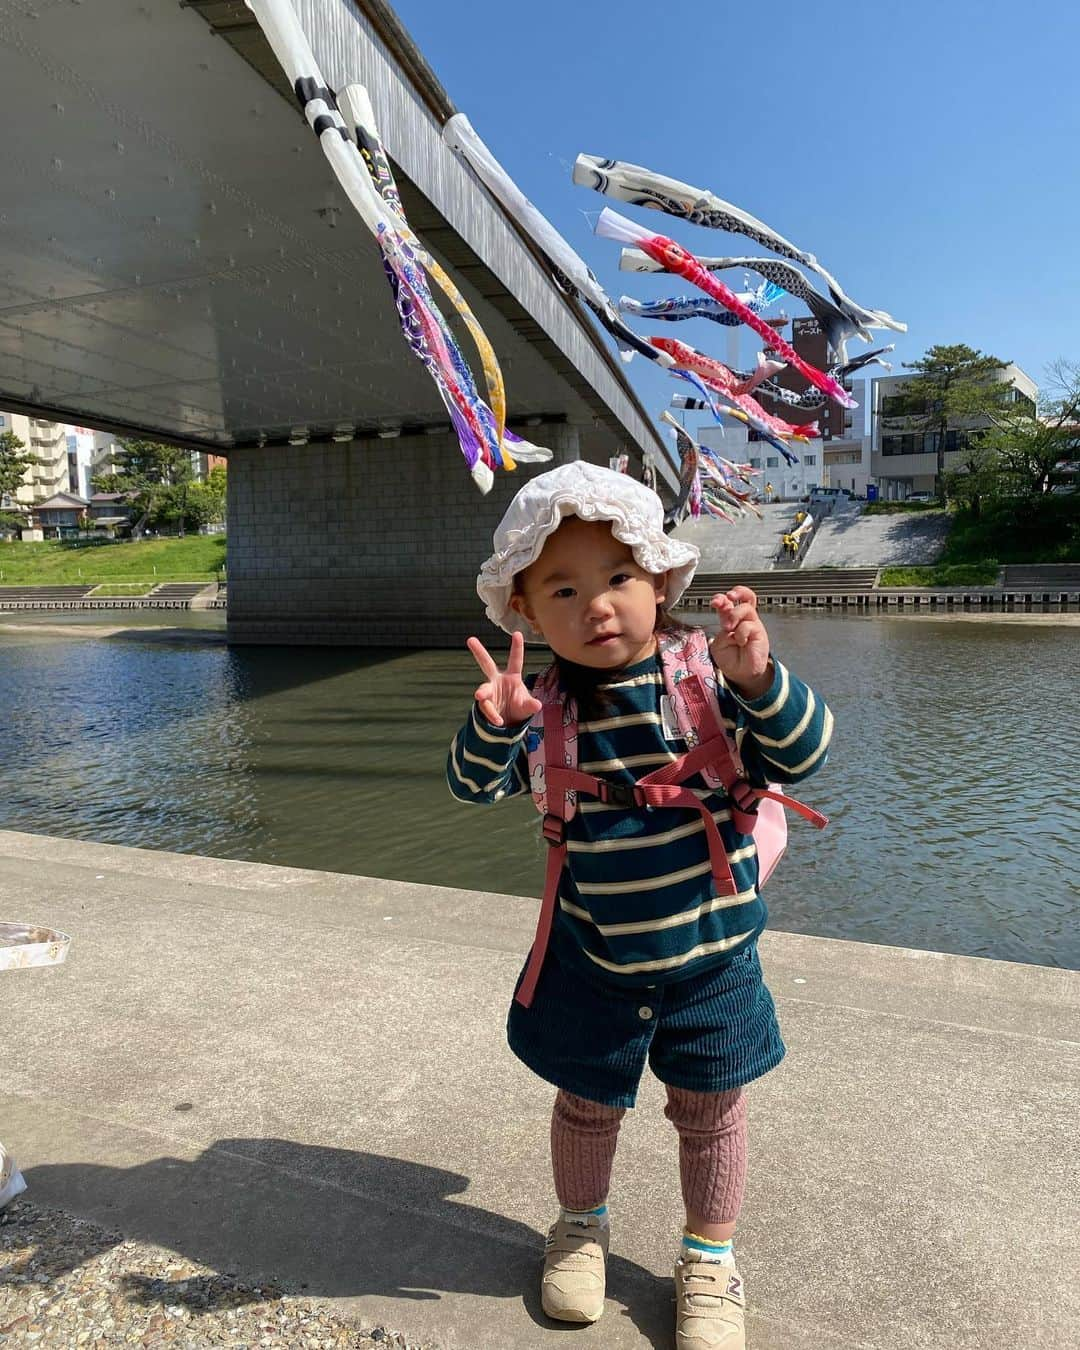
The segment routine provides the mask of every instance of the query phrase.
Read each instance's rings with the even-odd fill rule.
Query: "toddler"
[[[765,861],[765,815],[778,809],[767,786],[798,782],[824,765],[833,724],[828,707],[774,657],[752,590],[739,586],[712,599],[720,630],[713,639],[668,617],[697,567],[698,549],[665,535],[660,497],[628,476],[577,461],[536,476],[519,490],[495,533],[494,549],[476,584],[490,620],[512,635],[504,670],[475,637],[467,643],[483,675],[471,714],[451,745],[446,772],[451,790],[462,802],[487,803],[531,791],[542,813],[550,863],[538,931],[509,1012],[508,1044],[526,1065],[555,1088],[550,1149],[560,1213],[547,1239],[542,1280],[543,1310],[558,1321],[593,1323],[603,1314],[609,1229],[608,1191],[620,1122],[634,1100],[646,1062],[667,1089],[666,1115],[677,1131],[686,1220],[675,1270],[678,1350],[737,1350],[744,1345],[744,1292],[732,1249],[747,1168],[745,1086],[779,1064],[785,1052],[755,946],[767,916],[757,888]],[[539,677],[522,677],[525,632],[549,645],[555,663]],[[823,824],[810,808],[788,803]]]

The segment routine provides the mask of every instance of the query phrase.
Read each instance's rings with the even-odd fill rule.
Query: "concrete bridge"
[[[377,249],[341,193],[254,19],[241,0],[117,0],[25,6],[0,0],[0,84],[8,113],[0,157],[0,407],[228,455],[229,469],[229,631],[231,640],[420,645],[456,643],[480,621],[472,581],[495,522],[526,470],[504,476],[483,500],[467,478],[436,390],[402,341]],[[443,146],[439,131],[455,107],[383,0],[292,0],[330,85],[361,82],[369,89],[413,228],[459,283],[494,344],[506,376],[511,424],[554,451],[556,460],[652,453],[673,482],[663,446],[604,335],[561,293],[516,227]]]

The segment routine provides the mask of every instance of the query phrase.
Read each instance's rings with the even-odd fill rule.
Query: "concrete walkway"
[[[339,1301],[351,1315],[456,1350],[569,1345],[565,1331],[544,1324],[535,1297],[542,1232],[552,1213],[546,1142],[551,1093],[503,1048],[504,1013],[533,922],[535,901],[0,832],[2,917],[59,926],[74,937],[67,966],[0,974],[0,1132],[39,1203],[59,1206],[242,1277],[272,1278]],[[738,1250],[752,1301],[751,1350],[865,1350],[1072,1347],[1080,1320],[1076,1138],[1080,1076],[1080,976],[1070,972],[772,933],[762,951],[790,1050],[787,1064],[752,1089],[752,1170]],[[638,1110],[628,1115],[616,1169],[609,1311],[573,1344],[620,1349],[671,1345],[670,1262],[679,1221],[676,1152],[657,1083],[647,1080]]]
[[[703,516],[697,520],[689,519],[680,524],[674,532],[675,537],[701,549],[700,572],[749,572],[770,570],[780,552],[783,535],[791,528],[798,505],[794,503],[768,503],[760,505],[762,520],[752,517],[740,518],[731,523],[718,521],[711,517]]]
[[[926,565],[934,563],[943,550],[951,524],[950,518],[943,512],[867,516],[857,510],[838,509],[821,522],[807,556],[807,565],[813,567],[832,567]]]
[[[939,557],[949,531],[950,519],[942,512],[865,516],[859,509],[838,509],[818,522],[817,531],[805,555],[807,568],[931,564]],[[762,505],[763,519],[745,518],[729,524],[706,517],[682,523],[675,532],[676,537],[697,546],[702,551],[701,572],[748,572],[769,570],[775,567],[784,533],[792,527],[799,503],[786,502]]]

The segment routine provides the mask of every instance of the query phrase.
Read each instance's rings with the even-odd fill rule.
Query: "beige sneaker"
[[[552,1319],[571,1322],[593,1323],[599,1319],[604,1309],[609,1229],[594,1218],[586,1225],[560,1219],[551,1228],[546,1241],[542,1285],[542,1304],[544,1312]]]
[[[7,1205],[26,1189],[26,1184],[11,1155],[7,1154],[2,1144],[0,1144],[0,1210],[4,1209]]]
[[[689,1261],[680,1258],[675,1265],[676,1317],[676,1350],[745,1350],[744,1314],[745,1310],[745,1297],[742,1279],[734,1265],[707,1261]]]

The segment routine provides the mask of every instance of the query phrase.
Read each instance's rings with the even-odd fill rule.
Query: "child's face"
[[[511,598],[511,604],[560,657],[582,665],[603,669],[627,666],[650,655],[655,648],[654,632],[657,606],[664,601],[667,573],[656,576],[639,567],[629,546],[614,538],[608,522],[586,522],[577,517],[567,517],[546,542],[539,558],[522,573],[520,590]]]

